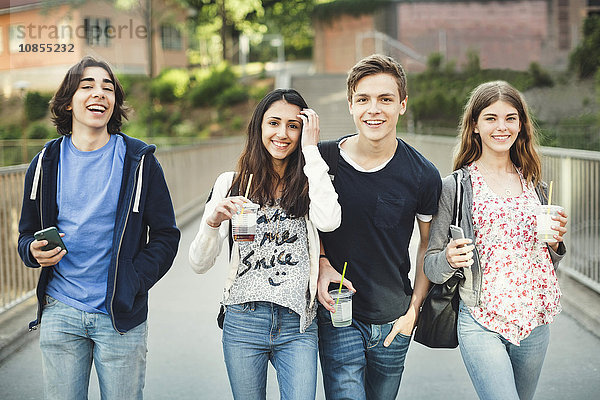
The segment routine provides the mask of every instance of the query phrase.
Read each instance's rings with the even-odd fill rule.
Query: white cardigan
[[[329,232],[335,230],[341,223],[341,208],[337,200],[338,196],[328,174],[328,166],[321,157],[317,146],[311,145],[302,149],[306,163],[303,170],[308,179],[310,204],[308,215],[304,217],[306,221],[310,262],[310,276],[309,280],[310,298],[310,306],[313,305],[316,294],[319,269],[319,262],[320,244],[318,231]],[[223,221],[219,227],[215,228],[208,225],[206,220],[213,212],[219,202],[226,197],[233,180],[235,172],[225,172],[218,177],[214,185],[211,199],[207,202],[198,232],[189,249],[189,260],[194,271],[199,274],[207,272],[214,264],[217,257],[221,251],[222,245],[229,234],[229,220]],[[223,301],[228,298],[230,289],[236,277],[240,262],[238,244],[234,240],[232,250],[228,276],[225,283]]]

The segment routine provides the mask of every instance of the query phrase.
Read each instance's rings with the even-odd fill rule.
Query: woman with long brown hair
[[[265,399],[267,366],[270,360],[276,370],[282,399],[314,399],[316,390],[317,344],[316,308],[315,299],[319,262],[319,238],[317,230],[332,231],[341,223],[341,209],[326,166],[316,146],[319,138],[318,115],[310,109],[297,91],[290,89],[278,89],[266,95],[255,109],[248,127],[248,139],[235,172],[226,172],[218,177],[202,218],[199,231],[190,247],[189,258],[195,272],[204,273],[213,266],[223,243],[231,235],[230,220],[249,200],[258,205],[255,240],[245,242],[232,242],[229,272],[222,303],[226,309],[223,327],[223,351],[234,399]],[[237,195],[247,192],[247,198]]]
[[[453,162],[457,180],[451,175],[444,179],[438,213],[432,221],[429,246],[425,256],[424,272],[433,283],[443,283],[451,277],[457,269],[462,268],[465,276],[459,287],[460,301],[458,324],[458,337],[462,358],[480,399],[524,400],[533,398],[549,341],[549,325],[560,311],[560,291],[555,271],[565,252],[563,237],[566,232],[567,214],[562,211],[553,220],[554,237],[546,242],[537,238],[536,208],[548,202],[548,187],[541,179],[541,164],[536,149],[536,132],[523,97],[515,88],[502,80],[482,84],[473,91],[465,108],[460,128],[460,146]],[[462,193],[462,218],[460,224],[465,238],[452,240],[448,237],[457,193]]]

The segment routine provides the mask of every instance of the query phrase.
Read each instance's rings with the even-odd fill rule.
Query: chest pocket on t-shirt
[[[391,198],[378,196],[376,206],[374,220],[376,227],[386,229],[395,227],[404,219],[405,219],[409,216],[405,215],[409,212],[405,203],[405,199],[399,198]]]

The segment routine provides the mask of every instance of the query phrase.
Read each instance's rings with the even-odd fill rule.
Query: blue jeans
[[[64,304],[49,296],[45,296],[46,303],[43,310],[40,332],[40,345],[42,357],[45,399],[74,400],[87,399],[91,366],[93,361],[98,377],[102,400],[117,399],[141,399],[145,380],[147,344],[147,326],[145,322],[122,335],[115,331],[110,317],[105,314],[83,312]]]
[[[277,373],[281,400],[314,400],[316,392],[317,372],[317,345],[318,340],[316,323],[314,320],[304,333],[299,332],[299,315],[288,308],[269,302],[250,302],[248,303],[227,306],[223,329],[223,351],[233,397],[240,400],[257,400],[266,398],[266,385],[268,362],[271,362]]]
[[[383,346],[384,339],[390,332],[393,325],[391,323],[380,325],[365,324],[353,318],[351,326],[345,327],[333,327],[330,314],[325,308],[319,305],[318,309],[319,347],[319,353],[321,364],[326,398],[330,400],[334,399],[363,400],[391,400],[396,398],[400,384],[406,356],[410,343],[411,337],[406,335],[398,334],[388,348]]]
[[[485,400],[529,400],[533,398],[535,392],[549,342],[550,333],[548,325],[542,325],[535,328],[528,337],[521,341],[519,346],[510,343],[499,334],[487,329],[475,321],[467,307],[461,301],[458,322],[458,337],[461,354],[467,370],[480,399]]]

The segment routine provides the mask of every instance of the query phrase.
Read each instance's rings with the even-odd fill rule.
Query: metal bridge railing
[[[554,181],[552,203],[564,206],[569,216],[569,231],[565,237],[569,251],[559,269],[600,294],[600,153],[558,148],[542,148],[543,160],[543,177],[546,182]],[[180,147],[157,152],[171,192],[178,222],[182,223],[186,216],[194,216],[205,200],[218,174],[224,171],[233,169],[243,145],[243,138],[237,137],[190,146]],[[20,166],[0,168],[0,313],[33,295],[39,270],[24,267],[17,253],[18,223],[21,207],[24,176],[27,166]],[[455,142],[452,138],[420,135],[400,135],[419,150],[439,168],[442,177],[450,172],[452,150]]]
[[[560,265],[559,271],[570,276],[600,294],[600,152],[560,148],[542,147],[542,179],[548,183],[553,180],[552,204],[564,206],[569,218],[565,240],[567,247],[567,253]],[[431,135],[419,135],[399,134],[402,138],[419,150],[426,157],[434,163],[443,177],[452,172],[453,150],[457,142],[456,138]]]
[[[218,174],[234,168],[243,144],[244,137],[234,137],[190,146],[185,146],[157,152],[157,156],[163,168],[173,201],[178,222],[197,207],[202,206]],[[22,204],[24,179],[27,165],[0,168],[0,313],[33,296],[39,274],[39,269],[24,267],[17,250],[18,226]]]
[[[27,166],[6,167],[0,168],[0,313],[31,296],[36,285],[39,274],[38,270],[24,267],[17,251],[18,225],[22,203],[24,178]]]
[[[553,186],[552,202],[565,207],[569,217],[568,232],[565,238],[567,245],[567,253],[559,269],[600,294],[600,153],[589,151],[547,147],[542,149],[543,158],[542,167],[542,176],[546,182],[554,181]]]

